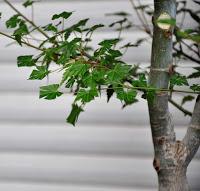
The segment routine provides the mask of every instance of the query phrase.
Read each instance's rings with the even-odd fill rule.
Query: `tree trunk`
[[[176,140],[174,128],[168,108],[168,93],[157,91],[153,102],[148,100],[149,111],[151,128],[154,147],[154,160],[153,164],[158,175],[159,191],[190,191],[188,184],[186,175],[187,167],[189,163],[198,149],[200,142],[200,99],[198,95],[191,122],[185,137],[182,141]],[[154,0],[154,5],[155,9],[153,19],[154,31],[153,35],[152,52],[150,73],[149,82],[150,86],[160,89],[168,89],[170,76],[172,72],[173,57],[172,56],[172,37],[174,26],[167,24],[159,24],[157,21],[161,19],[175,19],[176,15],[176,0]]]

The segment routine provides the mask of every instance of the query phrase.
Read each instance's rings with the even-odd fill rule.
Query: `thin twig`
[[[144,11],[140,11],[143,13],[141,14],[144,20],[145,24],[145,25],[148,29],[150,35],[152,36],[150,27],[149,26],[147,19],[144,13]],[[139,6],[142,6],[141,1],[139,0],[138,1]]]
[[[200,60],[198,60],[186,54],[185,52],[181,51],[181,54],[187,58],[199,64],[200,64]],[[172,48],[178,52],[180,52],[180,50],[174,47]]]
[[[151,36],[152,36],[149,30],[144,21],[142,17],[137,9],[137,6],[136,8],[135,4],[133,0],[129,0],[131,4],[137,15],[137,16],[141,23],[145,31],[146,32]]]
[[[44,51],[44,49],[39,48],[31,44],[24,41],[21,41],[21,43],[33,48],[41,51]],[[9,35],[2,32],[0,32],[0,34],[6,37],[16,41],[15,38]]]
[[[175,101],[170,98],[167,100],[174,106],[185,114],[185,115],[192,116],[192,113],[184,108],[180,105],[175,102]]]
[[[199,56],[199,52],[193,49],[192,46],[188,45],[187,43],[182,40],[181,41],[182,45],[183,44],[190,50]]]

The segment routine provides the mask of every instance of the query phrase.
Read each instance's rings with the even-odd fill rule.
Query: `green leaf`
[[[81,27],[85,26],[89,19],[89,18],[86,19],[80,20],[79,22],[71,26],[68,30],[73,31],[81,32],[80,26]]]
[[[81,106],[80,108],[77,104],[73,104],[72,107],[71,113],[70,114],[66,120],[67,122],[75,126],[75,124],[77,121],[80,114],[80,113],[84,111]]]
[[[18,67],[31,67],[36,65],[34,64],[38,61],[35,59],[33,59],[33,55],[25,55],[23,56],[19,56],[17,59],[17,63]]]
[[[58,32],[58,29],[51,23],[41,28],[45,29],[43,30],[46,31]]]
[[[28,34],[28,28],[24,21],[21,21],[19,24],[19,28],[15,30],[13,35],[23,35]]]
[[[87,103],[93,100],[94,100],[94,98],[98,96],[98,92],[96,88],[95,88],[88,90],[82,89],[78,91],[75,101],[81,100],[82,103]]]
[[[187,30],[175,30],[175,34],[178,41],[180,41],[180,39],[188,39],[198,43],[200,43],[200,36],[197,32],[197,34],[190,34],[193,32],[189,29],[185,29]]]
[[[200,92],[200,85],[198,84],[192,84],[194,85],[190,86],[190,90],[191,89],[195,92]]]
[[[6,27],[9,28],[13,28],[17,27],[17,26],[21,21],[21,19],[20,19],[18,14],[11,17],[11,18],[6,21]]]
[[[134,90],[128,90],[126,91],[122,88],[116,88],[115,91],[117,95],[117,98],[120,100],[125,102],[127,106],[128,105],[129,105],[136,102],[137,101],[136,96],[137,96],[137,92]]]
[[[71,16],[73,12],[67,12],[65,11],[59,14],[55,14],[52,16],[52,20],[55,20],[60,18],[67,19]]]
[[[185,104],[186,102],[194,100],[194,96],[188,95],[189,96],[185,96],[182,100],[181,105]]]
[[[110,48],[114,45],[116,45],[119,41],[119,39],[107,39],[102,41],[98,44],[101,46],[105,48],[111,49]]]
[[[145,74],[141,74],[140,73],[139,78],[138,80],[133,80],[132,85],[135,87],[147,87],[147,80],[145,76]]]
[[[28,0],[24,2],[23,5],[25,8],[32,5],[32,4],[36,1]]]
[[[89,73],[89,75],[87,75],[83,76],[82,80],[84,84],[86,87],[95,88],[97,84],[95,78],[94,74],[93,73]]]
[[[90,65],[85,63],[84,61],[80,60],[78,61],[77,61],[73,63],[69,66],[70,67],[66,69],[63,75],[63,81],[67,80],[69,78],[74,77],[78,77],[76,78],[80,77],[82,78],[83,76],[88,70],[90,66]]]
[[[177,73],[171,77],[170,82],[170,86],[176,86],[174,85],[178,86],[182,86],[184,85],[188,86],[189,85],[187,79],[187,77],[178,73]]]
[[[21,45],[22,45],[21,42],[22,36],[28,34],[29,32],[28,33],[28,28],[24,21],[21,21],[19,24],[19,25],[18,29],[15,30],[13,34],[15,36],[15,40]]]
[[[40,96],[38,97],[43,98],[49,100],[55,99],[55,98],[60,96],[64,93],[58,91],[59,85],[60,84],[51,84],[53,85],[44,86],[40,87]]]
[[[120,81],[124,79],[126,77],[127,77],[128,74],[131,68],[129,65],[124,65],[117,63],[114,68],[115,69],[110,70],[107,74],[107,79],[109,83],[113,84],[120,83]]]
[[[37,80],[35,79],[40,80],[41,80],[46,77],[49,73],[49,71],[48,71],[46,66],[37,66],[37,68],[36,66],[37,70],[33,70],[29,78],[29,80]]]
[[[120,56],[124,55],[118,50],[109,49],[108,52],[112,58],[122,57]]]

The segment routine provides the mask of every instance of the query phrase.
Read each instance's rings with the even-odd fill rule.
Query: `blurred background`
[[[40,82],[26,80],[31,73],[30,69],[17,68],[16,59],[18,55],[34,54],[35,50],[26,47],[20,48],[4,37],[0,36],[0,152],[0,190],[9,191],[155,191],[157,186],[157,176],[152,166],[153,152],[147,105],[144,100],[122,110],[121,103],[114,98],[108,103],[104,94],[86,107],[85,112],[81,115],[76,127],[66,124],[65,120],[71,109],[73,95],[65,95],[53,101],[39,100],[39,86],[48,84],[46,79]],[[128,0],[44,0],[34,4],[34,21],[39,25],[44,25],[50,22],[52,15],[63,11],[75,11],[74,16],[69,21],[69,25],[83,18],[90,18],[90,24],[102,23],[108,25],[117,18],[108,17],[104,14],[123,11],[133,13],[133,20],[136,25],[140,24]],[[136,48],[130,49],[124,57],[125,62],[146,66],[150,61],[151,43],[147,42]],[[195,191],[200,190],[200,152],[198,152],[188,169],[188,177],[191,188]],[[183,136],[188,125],[190,118],[185,116],[174,107],[170,106],[178,138]],[[118,33],[107,27],[99,30],[94,34],[93,41],[91,45],[95,47],[104,38],[116,38]],[[14,12],[1,0],[0,5],[0,10],[3,14],[0,26],[0,30],[6,33],[10,32],[5,28],[4,23]],[[134,42],[139,38],[147,36],[137,29],[131,29],[122,32],[122,36],[128,41]],[[29,17],[31,17],[31,9],[25,9],[21,5],[23,1],[17,0],[12,0],[13,5]],[[50,81],[59,81],[60,75],[50,76]],[[185,105],[187,109],[192,110],[194,102]],[[185,26],[193,26],[192,22],[186,19]],[[179,68],[183,73],[187,73],[189,69]],[[184,61],[185,66],[190,66],[194,64]],[[150,0],[144,0],[143,3],[154,3]],[[175,99],[180,100],[181,96],[177,94]]]

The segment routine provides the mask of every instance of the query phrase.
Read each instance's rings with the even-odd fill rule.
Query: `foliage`
[[[64,88],[74,90],[75,99],[72,105],[72,109],[66,121],[74,125],[77,121],[80,114],[83,110],[84,106],[106,91],[108,102],[114,94],[121,101],[123,108],[137,102],[139,96],[152,102],[156,93],[160,91],[165,91],[176,92],[175,86],[189,86],[192,93],[200,93],[200,86],[196,84],[189,85],[188,78],[200,78],[199,67],[195,67],[196,72],[194,72],[188,76],[176,73],[171,77],[169,89],[157,89],[148,85],[147,78],[148,72],[144,72],[138,71],[139,67],[134,65],[129,65],[122,60],[124,53],[122,50],[126,50],[131,47],[137,47],[149,39],[147,38],[141,38],[134,42],[124,43],[121,37],[122,30],[127,30],[137,26],[131,20],[131,13],[121,12],[107,14],[107,16],[117,17],[117,20],[110,24],[108,27],[112,28],[119,32],[118,37],[111,39],[104,39],[98,44],[98,48],[92,51],[88,44],[91,42],[93,33],[97,30],[106,27],[102,24],[98,24],[91,26],[88,25],[89,18],[80,20],[76,23],[70,26],[65,27],[65,23],[70,19],[73,14],[71,11],[54,14],[51,18],[52,22],[43,26],[38,26],[32,21],[27,18],[18,11],[16,11],[16,14],[9,18],[5,24],[7,28],[12,30],[11,38],[17,42],[21,46],[26,45],[38,50],[38,54],[34,55],[25,55],[17,57],[17,63],[18,67],[30,67],[33,69],[28,80],[41,80],[48,76],[50,73],[61,72],[62,80],[58,83],[40,87],[40,98],[51,100],[59,97],[65,93],[62,91]],[[179,58],[183,57],[191,60],[199,64],[199,46],[200,38],[199,33],[200,27],[193,29],[187,29],[181,30],[177,24],[175,19],[169,20],[162,20],[158,22],[176,25],[176,29],[174,33],[176,40],[174,43],[174,57]],[[189,14],[191,18],[199,24],[199,13],[186,8],[186,2],[181,0],[178,4],[178,14]],[[150,5],[141,5],[134,8],[147,16],[151,16],[153,12]],[[32,44],[27,40],[34,36],[34,31],[41,33],[46,39]],[[22,4],[26,8],[32,6],[36,1],[27,0]],[[151,37],[151,30],[149,24],[143,26],[146,33]],[[197,57],[191,57],[185,50],[184,45],[191,51],[195,53]],[[193,100],[193,96],[188,96],[183,98],[182,105],[186,102]],[[186,43],[185,39],[190,41],[190,46]],[[57,67],[53,71],[51,66]],[[1,32],[2,36],[5,33]],[[142,94],[137,93],[142,91]]]

